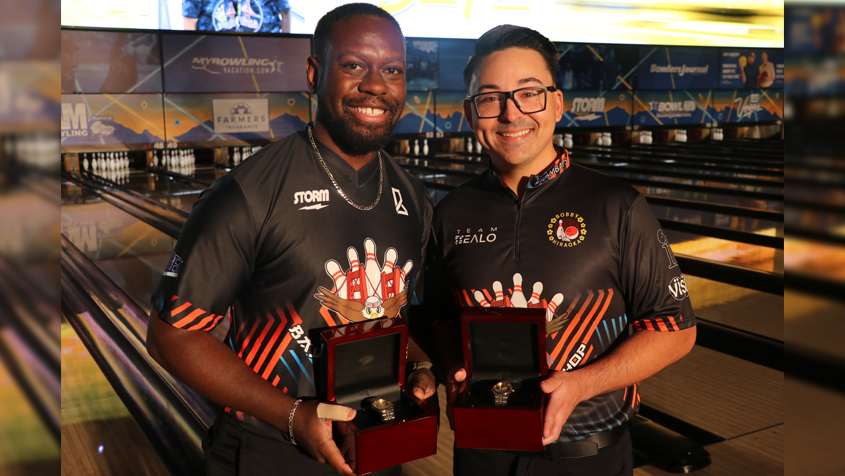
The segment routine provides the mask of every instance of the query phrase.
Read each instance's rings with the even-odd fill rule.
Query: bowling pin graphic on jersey
[[[522,287],[522,276],[519,272],[513,275],[514,289],[511,297],[511,301],[514,307],[523,308],[527,307],[527,302],[524,295]]]
[[[339,297],[345,299],[347,294],[346,283],[346,276],[343,272],[338,262],[334,260],[328,260],[325,266],[326,272],[333,278],[335,285],[335,294]]]
[[[368,296],[381,296],[381,291],[378,285],[380,282],[380,269],[377,263],[375,255],[376,250],[374,240],[367,238],[365,242],[366,259],[365,260],[365,272],[367,279],[367,290]]]

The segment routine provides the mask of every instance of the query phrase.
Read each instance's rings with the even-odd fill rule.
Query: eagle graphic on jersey
[[[384,317],[395,317],[407,302],[407,294],[406,277],[413,267],[413,263],[410,259],[400,268],[396,266],[397,252],[393,247],[386,249],[382,266],[378,264],[375,241],[368,237],[364,242],[366,259],[363,265],[359,262],[357,249],[350,246],[347,250],[348,268],[345,272],[336,260],[328,260],[325,265],[326,272],[334,281],[334,288],[330,290],[321,286],[315,297],[328,309],[336,313],[348,322],[357,322]]]

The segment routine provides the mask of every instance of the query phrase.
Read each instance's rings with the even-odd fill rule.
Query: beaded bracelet
[[[302,399],[297,399],[293,404],[289,416],[289,434],[292,445],[297,445],[294,437],[293,430],[293,421],[294,415],[298,406],[302,401]]]

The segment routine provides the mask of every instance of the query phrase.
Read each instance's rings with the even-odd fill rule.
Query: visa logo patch
[[[183,262],[182,258],[180,257],[174,252],[170,259],[163,275],[170,277],[178,277],[181,266]]]

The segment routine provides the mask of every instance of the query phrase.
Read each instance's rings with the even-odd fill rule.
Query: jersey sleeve
[[[635,330],[675,331],[695,326],[695,318],[683,275],[667,239],[656,218],[642,195],[639,195],[628,210],[621,235],[622,269],[622,285],[626,298],[626,310]]]
[[[202,8],[201,1],[197,0],[182,0],[182,16],[189,18],[198,18]]]
[[[218,325],[251,275],[254,261],[256,234],[256,226],[245,195],[235,179],[229,176],[223,176],[201,195],[184,226],[167,267],[152,298],[152,307],[163,320],[180,329],[211,331]]]

